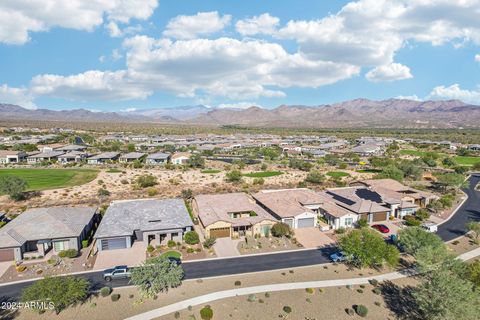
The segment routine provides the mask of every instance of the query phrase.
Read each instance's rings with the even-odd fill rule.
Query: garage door
[[[230,237],[230,228],[228,227],[224,228],[216,228],[210,229],[210,237],[219,238],[226,237]]]
[[[301,218],[303,219],[298,219],[298,228],[301,228],[314,227],[314,218]]]
[[[113,239],[102,239],[101,242],[101,246],[102,250],[106,250],[121,249],[126,248],[126,238],[115,238]]]
[[[9,261],[15,260],[14,259],[14,249],[0,249],[0,262]]]
[[[385,212],[383,213],[376,213],[372,214],[373,216],[372,221],[375,222],[382,221],[386,221],[387,219],[387,213]]]

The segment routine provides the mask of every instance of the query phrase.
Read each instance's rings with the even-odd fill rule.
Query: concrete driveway
[[[236,240],[229,238],[217,238],[215,243],[213,247],[218,258],[219,257],[225,257],[240,256],[240,253],[237,248],[238,244],[240,240],[236,239]]]
[[[6,272],[9,267],[13,265],[13,261],[7,261],[5,262],[0,262],[0,277]]]
[[[403,224],[401,223],[403,222],[396,220],[398,221],[393,220],[395,221],[382,221],[375,223],[371,223],[370,226],[376,224],[380,224],[384,225],[388,227],[390,231],[387,233],[381,233],[377,230],[370,227],[372,229],[376,231],[385,237],[388,237],[393,234],[398,234],[398,232],[402,229],[399,225]]]
[[[97,253],[96,262],[95,260],[94,270],[102,270],[113,267],[119,265],[137,266],[143,262],[146,258],[146,250],[145,246],[143,242],[134,242],[131,248],[100,251]]]
[[[329,237],[325,232],[320,231],[319,228],[311,227],[313,228],[300,228],[294,230],[296,240],[306,248],[316,248],[330,246],[335,244],[334,240]]]

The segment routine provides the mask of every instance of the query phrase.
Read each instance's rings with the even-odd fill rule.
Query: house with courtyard
[[[119,157],[119,162],[122,163],[130,163],[136,161],[141,161],[146,157],[146,153],[136,152],[129,152],[131,153],[124,154]]]
[[[87,161],[88,164],[100,164],[111,163],[119,159],[120,154],[117,152],[105,152],[93,156],[88,158]]]
[[[58,158],[58,162],[63,164],[70,163],[79,163],[86,159],[89,155],[85,152],[79,151],[71,151],[66,153],[59,156]]]
[[[267,190],[263,190],[253,195],[253,197],[259,205],[277,219],[287,224],[294,229],[300,228],[315,227],[317,226],[317,218],[320,205],[323,200],[312,190],[304,188],[299,188],[297,189]]]
[[[39,208],[27,210],[1,228],[0,229],[0,261],[20,261],[27,257],[43,257],[51,252],[56,254],[64,250],[71,249],[80,250],[82,246],[82,240],[86,239],[99,217],[97,213],[97,208],[93,207],[50,207],[48,208]]]
[[[175,165],[182,165],[187,164],[191,156],[191,154],[187,152],[175,152],[171,157],[171,163]]]
[[[63,155],[65,153],[62,151],[45,151],[47,152],[38,153],[27,156],[27,161],[29,164],[33,164],[42,162],[47,161],[57,161],[59,156]]]
[[[265,236],[269,234],[271,227],[278,221],[261,207],[251,198],[246,193],[230,193],[225,194],[199,195],[195,197],[192,203],[192,207],[195,214],[198,218],[205,232],[205,236],[217,238],[228,237],[236,238],[242,236],[253,236],[258,235]]]
[[[157,153],[149,154],[146,158],[146,164],[151,165],[164,165],[169,162],[168,161],[170,158],[170,154],[166,153],[159,152]]]
[[[144,242],[145,249],[150,244],[154,246],[161,245],[165,245],[171,240],[178,242],[183,242],[183,235],[187,232],[193,230],[193,223],[182,199],[166,199],[162,200],[154,199],[141,199],[137,200],[127,200],[113,201],[107,209],[95,235],[98,251],[131,248],[134,241]]]
[[[24,151],[20,151],[0,150],[0,164],[11,164],[20,163],[26,161],[27,157],[27,155]]]

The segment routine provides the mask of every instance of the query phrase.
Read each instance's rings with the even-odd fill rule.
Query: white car
[[[432,233],[436,233],[438,230],[438,225],[430,222],[431,223],[425,223],[420,226],[427,231]]]

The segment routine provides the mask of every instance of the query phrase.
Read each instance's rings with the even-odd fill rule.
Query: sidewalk
[[[217,300],[244,295],[255,294],[260,293],[311,288],[334,287],[350,285],[354,285],[367,284],[372,279],[378,280],[379,282],[388,280],[391,281],[415,275],[415,271],[407,269],[403,271],[384,274],[376,276],[359,278],[341,279],[316,281],[285,283],[257,286],[220,291],[208,294],[185,300],[156,309],[127,318],[126,320],[147,320],[156,318],[179,311],[183,310],[189,307],[209,303]],[[458,259],[465,261],[480,256],[480,247],[471,251],[458,256]]]

